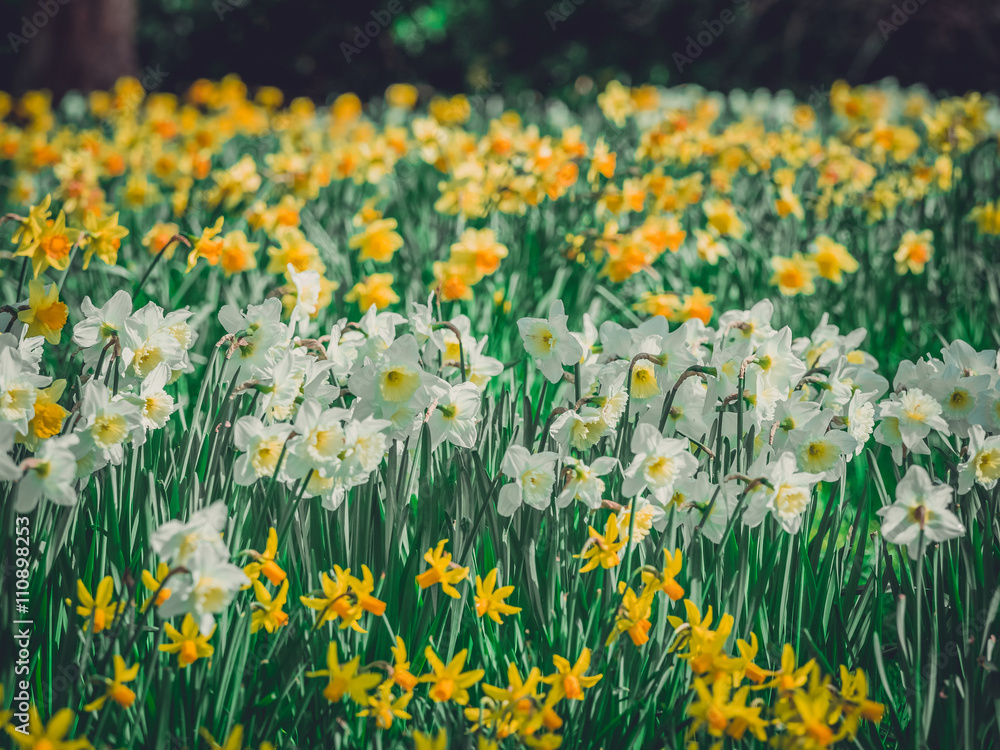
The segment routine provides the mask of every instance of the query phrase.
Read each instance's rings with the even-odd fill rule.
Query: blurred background
[[[308,95],[322,102],[348,89],[367,99],[397,81],[425,83],[447,93],[516,93],[531,91],[573,99],[616,77],[632,83],[697,83],[711,89],[789,88],[802,97],[825,91],[839,77],[857,84],[892,76],[903,84],[924,83],[935,93],[1000,90],[1000,4],[987,0],[367,0],[0,0],[0,89],[48,88],[58,95],[70,89],[106,88],[121,74],[135,74],[147,89],[181,91],[196,78],[238,73],[249,85],[277,85],[290,95]]]

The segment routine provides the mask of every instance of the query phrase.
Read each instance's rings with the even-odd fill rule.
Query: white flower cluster
[[[152,302],[133,313],[131,295],[120,290],[103,307],[97,308],[87,296],[82,303],[83,320],[74,327],[73,338],[84,366],[80,399],[69,414],[58,403],[67,383],[39,374],[43,337],[20,338],[8,333],[0,337],[0,438],[9,448],[15,438],[36,452],[15,468],[8,457],[0,467],[4,478],[18,480],[16,508],[20,512],[30,512],[42,498],[61,505],[74,505],[81,486],[85,486],[91,475],[107,464],[120,465],[126,446],[143,444],[149,431],[164,427],[175,408],[174,398],[164,389],[182,373],[194,370],[187,355],[197,336],[188,323],[191,311],[182,310],[167,314]]]
[[[487,339],[475,340],[469,320],[462,315],[445,323],[434,323],[430,305],[416,305],[409,322],[412,332],[397,335],[397,328],[409,321],[395,312],[378,313],[373,306],[357,324],[339,320],[328,335],[317,339],[292,338],[296,315],[289,326],[280,321],[281,303],[273,298],[244,312],[227,306],[219,313],[230,342],[224,374],[259,392],[255,413],[236,422],[234,441],[239,452],[234,479],[243,486],[269,477],[300,487],[305,497],[320,496],[324,507],[336,510],[351,487],[366,483],[394,442],[415,436],[426,420],[434,448],[446,441],[464,448],[473,448],[483,386],[503,369],[499,362],[482,354]],[[451,374],[455,383],[429,371],[428,362],[439,372]]]
[[[151,537],[151,546],[160,559],[168,565],[171,571],[169,579],[159,582],[162,588],[169,590],[169,595],[158,608],[159,615],[166,619],[181,615],[191,614],[198,623],[202,634],[209,635],[214,627],[215,616],[227,608],[241,587],[250,585],[250,580],[240,567],[230,562],[230,552],[222,538],[228,522],[226,503],[219,501],[191,515],[187,522],[172,519],[159,527]]]
[[[798,533],[817,482],[838,480],[871,437],[891,447],[897,465],[909,454],[928,453],[928,434],[937,432],[944,450],[956,451],[952,439],[967,439],[965,461],[959,465],[959,493],[966,493],[976,483],[990,490],[1000,477],[1000,376],[996,351],[977,352],[960,340],[946,346],[940,359],[902,363],[888,397],[889,382],[876,372],[877,360],[859,348],[867,334],[863,328],[843,335],[825,317],[810,337],[794,339],[790,330],[771,327],[772,305],[765,300],[749,310],[725,312],[715,330],[694,319],[671,331],[663,318],[653,318],[632,329],[607,321],[597,329],[586,315],[582,332],[569,332],[561,302],[553,303],[548,319],[523,319],[518,323],[525,349],[550,383],[577,378],[578,399],[551,421],[549,434],[557,449],[533,453],[520,445],[510,446],[501,470],[512,481],[499,492],[499,512],[508,516],[524,503],[534,508],[564,507],[575,499],[597,509],[605,499],[606,478],[617,467],[618,430],[635,422],[630,444],[632,459],[622,470],[621,495],[634,499],[647,524],[663,529],[669,510],[677,512],[686,533],[699,525],[705,536],[719,542],[747,484],[740,520],[753,528],[770,514],[788,533]],[[942,541],[963,533],[962,524],[947,508],[952,492],[948,485],[935,485],[925,470],[915,466],[900,485],[896,500],[909,510],[900,521],[898,506],[883,509],[886,539],[908,545],[916,527],[926,541]],[[742,463],[719,468],[719,450],[741,451]]]

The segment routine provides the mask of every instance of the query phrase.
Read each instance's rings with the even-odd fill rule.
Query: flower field
[[[888,83],[855,89],[840,81],[808,105],[787,95],[624,86],[614,81],[584,106],[532,97],[446,98],[400,83],[371,103],[345,93],[325,105],[229,79],[197,82],[182,96],[146,91],[132,78],[91,96],[0,95],[0,291],[0,490],[2,517],[0,724],[17,748],[278,748],[976,748],[1000,748],[1000,363],[1000,109],[978,93],[944,100]]]

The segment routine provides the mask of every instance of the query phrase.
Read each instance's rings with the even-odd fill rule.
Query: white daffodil
[[[813,485],[822,479],[822,474],[797,471],[797,460],[793,453],[785,451],[775,461],[764,469],[763,475],[772,485],[766,495],[767,501],[765,505],[786,532],[794,534],[800,530],[803,515],[810,503]]]
[[[150,538],[150,544],[155,554],[171,566],[192,569],[200,567],[202,559],[210,560],[228,559],[230,552],[220,536],[226,528],[228,520],[226,503],[218,501],[192,514],[186,522],[175,519],[166,522],[154,531]]]
[[[514,481],[501,488],[498,499],[498,512],[503,516],[510,516],[524,503],[536,509],[543,510],[549,506],[555,482],[554,465],[559,456],[555,453],[545,451],[533,454],[520,445],[511,445],[507,450],[501,468],[502,473]]]
[[[601,409],[594,406],[585,405],[578,410],[568,410],[558,415],[552,423],[550,434],[560,447],[567,452],[570,448],[580,451],[585,451],[595,446],[609,430]]]
[[[77,463],[72,448],[79,443],[79,436],[71,434],[54,437],[42,443],[37,453],[23,463],[25,471],[17,485],[17,496],[15,508],[18,513],[28,513],[35,509],[40,499],[43,498],[59,505],[68,506],[74,505],[78,499],[75,489]]]
[[[815,425],[819,428],[812,434],[802,435],[790,445],[795,454],[798,468],[803,472],[820,475],[824,481],[835,481],[842,477],[847,460],[854,457],[858,442],[845,431],[828,428],[832,415],[829,411],[824,411],[825,417]]]
[[[389,421],[368,417],[360,420],[355,417],[345,425],[345,454],[340,473],[349,487],[364,483],[385,457],[388,443],[386,432],[392,425]]]
[[[242,380],[248,380],[258,376],[275,361],[288,338],[288,328],[281,321],[282,306],[279,298],[271,297],[260,305],[249,305],[244,313],[232,305],[226,305],[219,312],[219,319],[228,334],[234,337],[226,353],[227,360],[223,373],[223,380],[230,381],[238,370]]]
[[[941,407],[941,416],[947,421],[950,432],[963,438],[967,437],[971,418],[975,409],[978,394],[990,387],[990,375],[985,374],[981,375],[963,376],[951,366],[947,366],[941,378],[931,382],[927,387],[930,394],[936,398]]]
[[[126,319],[120,339],[122,344],[122,362],[128,374],[142,380],[160,364],[165,364],[174,370],[183,368],[185,352],[178,338],[168,325],[161,308],[151,302]]]
[[[433,449],[445,441],[464,448],[473,449],[476,438],[476,427],[481,406],[481,392],[475,384],[467,382],[459,385],[435,386],[433,408],[428,419]]]
[[[484,354],[485,349],[489,338],[485,336],[476,342],[474,346],[464,348],[466,374],[468,381],[474,383],[480,390],[484,390],[489,381],[503,371],[503,365],[499,360]]]
[[[257,417],[245,416],[237,421],[234,428],[234,447],[243,453],[236,460],[234,480],[237,484],[244,486],[250,485],[259,479],[273,476],[276,470],[290,429],[288,424],[278,423],[266,426]]]
[[[96,449],[101,452],[105,459],[113,465],[120,465],[124,457],[124,445],[133,433],[142,429],[142,419],[140,407],[123,396],[113,396],[110,390],[102,384],[91,380],[84,385],[80,412],[82,429],[86,430]]]
[[[570,366],[578,363],[583,355],[583,350],[579,342],[567,329],[568,316],[564,312],[562,300],[555,300],[550,307],[548,319],[530,318],[523,318],[518,321],[518,326],[525,349],[548,380],[554,384],[563,378],[563,366]]]
[[[290,334],[294,335],[296,331],[303,335],[307,333],[311,319],[318,314],[320,298],[322,294],[322,286],[320,274],[314,270],[296,271],[292,264],[288,264],[286,271],[294,289],[295,303],[290,317],[289,328]]]
[[[1000,477],[1000,436],[995,435],[987,437],[981,426],[973,425],[970,429],[970,437],[967,451],[968,459],[958,466],[958,494],[964,494],[970,491],[974,483],[978,484],[988,490],[992,490]]]
[[[16,357],[15,351],[9,348],[5,348],[0,351],[0,421],[13,425],[19,434],[26,434],[28,430],[28,423],[34,416],[34,406],[37,395],[36,389],[44,388],[52,382],[51,378],[24,371],[22,365]]]
[[[90,297],[86,296],[81,304],[81,309],[84,319],[75,325],[73,331],[73,343],[82,348],[86,367],[93,367],[104,349],[114,336],[121,336],[127,319],[131,315],[133,302],[129,292],[120,289],[100,309],[92,303]]]
[[[770,324],[773,313],[773,305],[770,300],[765,299],[755,304],[750,310],[741,311],[737,310],[724,312],[719,319],[719,342],[727,346],[736,343],[740,344],[744,352],[744,356],[752,351],[774,332]]]
[[[884,420],[896,418],[896,430],[907,449],[914,452],[923,452],[918,449],[933,429],[948,434],[948,424],[941,415],[942,409],[937,400],[919,388],[909,388],[901,394],[894,393],[890,395],[890,400],[881,402],[880,407],[880,417]]]
[[[956,515],[948,509],[952,496],[952,488],[944,484],[935,484],[923,467],[912,465],[897,486],[895,503],[879,509],[878,513],[882,518],[882,535],[887,542],[907,546],[910,558],[916,561],[920,552],[922,531],[924,545],[934,542],[941,542],[964,535],[965,528]]]
[[[292,438],[286,451],[286,474],[294,480],[315,473],[323,477],[332,477],[339,469],[346,453],[346,434],[342,423],[350,417],[350,411],[342,408],[323,408],[321,403],[313,399],[306,399],[299,408],[293,426],[296,437]]]
[[[982,426],[987,432],[1000,433],[1000,388],[994,387],[983,391],[977,395],[975,409],[970,417],[970,422]]]
[[[675,492],[671,499],[671,503],[681,515],[684,529],[689,536],[700,526],[702,535],[717,544],[721,543],[726,528],[738,502],[737,489],[733,482],[723,483],[721,487],[711,481],[707,472],[701,470],[695,477],[678,483],[675,487]]]
[[[868,393],[857,390],[853,394],[846,408],[847,415],[843,419],[846,425],[848,434],[856,440],[855,455],[859,455],[867,441],[871,436],[874,430],[875,405],[869,400],[876,394]]]
[[[661,505],[665,505],[671,498],[675,482],[695,475],[699,462],[687,451],[688,441],[663,437],[656,428],[649,424],[639,424],[632,438],[631,447],[634,457],[630,465],[625,471],[622,492],[625,497],[632,497],[647,489],[650,493]]]
[[[579,459],[565,457],[563,460],[567,467],[568,477],[562,491],[556,496],[556,505],[560,508],[566,507],[576,499],[594,511],[601,507],[606,483],[600,478],[610,473],[618,464],[617,458],[603,456],[596,459],[589,466]]]
[[[760,374],[760,378],[766,385],[777,389],[785,397],[790,389],[795,386],[807,370],[806,364],[792,353],[792,336],[790,328],[786,326],[766,338],[755,351],[750,366]]]
[[[142,381],[138,394],[127,398],[140,408],[141,425],[146,430],[160,429],[165,426],[175,407],[173,396],[166,392],[165,388],[171,377],[171,371],[167,365],[163,364],[157,367]],[[136,437],[144,436],[144,432],[139,432]]]

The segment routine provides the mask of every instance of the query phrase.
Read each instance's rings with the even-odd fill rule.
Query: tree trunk
[[[138,74],[138,58],[136,48],[137,0],[49,0],[41,3],[36,0],[31,0],[25,7],[25,20],[34,25],[45,16],[47,20],[27,46],[16,83],[25,88],[50,88],[57,97],[71,89],[86,91],[110,88],[119,77]]]

